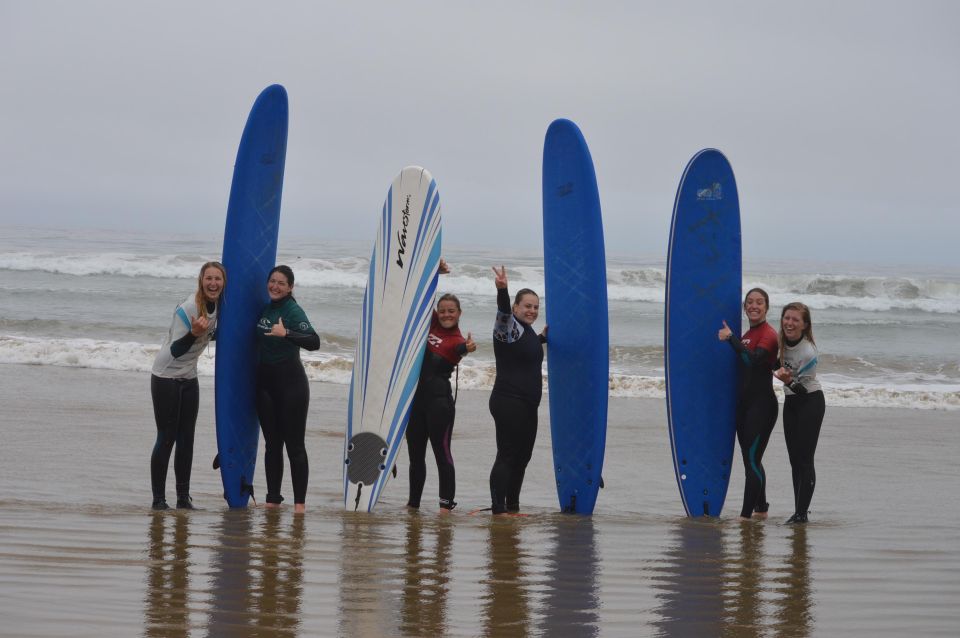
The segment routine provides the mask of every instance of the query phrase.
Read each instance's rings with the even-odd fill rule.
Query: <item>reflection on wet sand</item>
[[[530,611],[531,603],[527,580],[527,558],[520,548],[521,524],[520,519],[506,518],[494,518],[489,524],[487,593],[483,596],[483,636],[500,637],[526,636],[530,634]]]
[[[809,549],[807,539],[807,525],[793,525],[790,530],[790,543],[784,569],[775,581],[782,594],[776,601],[776,608],[774,614],[776,635],[786,638],[803,638],[813,633],[813,613],[812,590],[809,567]]]
[[[597,590],[598,557],[595,545],[595,527],[592,517],[572,516],[565,515],[557,518],[553,530],[554,539],[553,554],[547,558],[546,582],[548,587],[545,598],[543,630],[549,636],[591,637],[599,635],[599,594]]]
[[[394,544],[401,530],[395,529],[396,525],[375,514],[346,512],[342,515],[339,581],[340,614],[338,636],[378,636],[391,633],[397,622],[397,598],[396,567],[398,551]]]
[[[211,604],[207,629],[210,636],[296,635],[299,626],[302,599],[304,524],[303,517],[284,518],[279,510],[266,510],[261,513],[249,510],[225,510],[218,531],[212,563]],[[254,526],[255,516],[262,516],[258,530]]]
[[[150,638],[162,638],[187,635],[189,627],[188,601],[190,584],[188,569],[189,561],[189,515],[169,515],[158,512],[151,515],[149,530],[147,587],[145,599],[144,624],[145,635]]]
[[[454,522],[448,517],[426,517],[412,514],[407,522],[400,630],[403,635],[414,636],[437,636],[446,634],[446,608],[450,577],[449,571]]]
[[[724,572],[726,558],[723,545],[721,524],[713,519],[682,519],[672,531],[676,544],[664,552],[664,564],[654,570],[654,586],[660,590],[658,597],[662,602],[659,611],[662,618],[656,625],[663,636],[689,637],[694,636],[721,636],[724,630]]]
[[[666,559],[655,584],[660,590],[662,621],[656,624],[664,636],[728,635],[749,637],[775,635],[787,638],[804,638],[812,633],[813,621],[807,538],[805,526],[795,526],[787,530],[789,544],[781,568],[765,546],[771,536],[783,528],[768,529],[767,524],[755,522],[738,523],[735,528],[713,520],[687,519],[676,524],[675,533],[679,538],[675,546],[665,552]]]

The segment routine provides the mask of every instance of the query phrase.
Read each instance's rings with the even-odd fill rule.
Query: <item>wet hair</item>
[[[808,306],[800,302],[791,302],[783,307],[781,314],[781,319],[779,335],[779,359],[783,361],[784,350],[786,342],[786,338],[783,327],[783,318],[788,310],[792,310],[800,312],[806,326],[803,330],[801,340],[805,338],[815,345],[813,333],[811,315]]]
[[[523,288],[516,293],[514,301],[514,305],[519,305],[522,297],[528,294],[532,294],[539,299],[539,295],[531,289],[527,288]]]
[[[437,308],[439,308],[439,304],[444,301],[451,301],[455,304],[458,311],[462,312],[460,302],[457,296],[450,293],[446,293],[439,298],[437,302]]]
[[[203,278],[206,270],[210,268],[214,268],[220,271],[223,279],[223,286],[216,302],[219,305],[226,287],[227,278],[225,268],[220,262],[214,261],[208,261],[202,265],[198,277],[198,288],[195,297],[195,303],[198,312],[198,316],[207,317],[208,315],[206,308],[206,297],[203,290]]]
[[[267,280],[268,283],[273,274],[278,272],[284,276],[287,280],[288,285],[293,288],[295,279],[292,269],[286,265],[276,265],[268,274]],[[290,298],[296,300],[290,293]]]
[[[750,289],[745,295],[743,304],[745,308],[747,299],[752,293],[757,292],[761,294],[765,301],[766,307],[768,311],[770,308],[770,301],[768,293],[764,289],[757,287]]]

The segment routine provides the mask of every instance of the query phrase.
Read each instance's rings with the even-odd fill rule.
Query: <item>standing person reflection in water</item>
[[[256,407],[265,443],[265,469],[267,485],[266,507],[278,507],[284,499],[280,492],[284,469],[283,450],[285,446],[290,461],[295,513],[304,513],[309,470],[307,453],[305,447],[305,432],[309,401],[309,384],[300,357],[300,348],[312,351],[319,349],[320,340],[302,309],[293,297],[294,273],[288,266],[280,265],[270,270],[267,286],[270,302],[263,310],[257,325],[259,349]]]
[[[455,507],[455,471],[451,448],[451,440],[455,417],[455,402],[450,382],[452,372],[466,354],[477,350],[470,332],[465,339],[459,328],[459,320],[462,313],[459,300],[455,295],[446,294],[441,296],[433,313],[416,393],[412,403],[409,422],[405,434],[410,459],[408,508],[419,508],[426,475],[426,448],[429,440],[436,460],[439,478],[439,504],[441,513],[447,513]],[[438,270],[441,275],[449,273],[448,265],[442,258]]]
[[[816,483],[814,457],[825,412],[825,398],[816,375],[819,353],[813,337],[812,322],[809,307],[799,302],[792,302],[782,309],[779,350],[781,367],[773,374],[784,383],[785,397],[783,415],[784,434],[791,466],[795,501],[795,514],[786,522],[792,524],[808,522],[808,511]]]
[[[538,336],[532,326],[539,314],[540,298],[533,290],[523,289],[518,292],[511,307],[505,266],[494,269],[498,308],[494,326],[493,341],[496,366],[496,378],[489,402],[489,408],[495,422],[497,454],[490,476],[493,515],[519,512],[519,498],[526,468],[533,452],[538,426],[538,410],[542,393],[542,366],[547,328]]]
[[[152,508],[159,511],[169,509],[165,495],[165,485],[171,451],[176,447],[174,463],[178,509],[195,509],[189,493],[192,465],[194,434],[199,405],[199,387],[197,377],[197,360],[214,336],[219,305],[226,282],[225,268],[219,262],[207,262],[201,268],[196,292],[179,305],[174,313],[168,333],[155,358],[151,378],[151,393],[157,430],[157,437],[151,456],[151,480],[153,496]]]
[[[765,321],[769,310],[769,296],[763,289],[755,288],[748,291],[743,303],[744,312],[750,324],[750,329],[738,340],[725,321],[718,333],[718,338],[729,343],[736,354],[741,367],[741,384],[738,392],[736,430],[744,464],[745,480],[743,503],[740,515],[742,519],[766,518],[769,506],[766,500],[766,477],[762,462],[762,458],[778,416],[778,404],[773,388],[773,377],[778,347],[777,332]]]

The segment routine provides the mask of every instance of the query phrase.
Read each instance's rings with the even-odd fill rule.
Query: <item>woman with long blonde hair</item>
[[[176,446],[174,464],[178,509],[194,509],[189,492],[193,453],[194,434],[199,404],[199,388],[197,378],[197,360],[214,336],[219,306],[226,283],[226,273],[222,263],[211,261],[201,266],[196,292],[180,304],[174,312],[168,333],[154,361],[151,379],[151,393],[157,430],[157,437],[151,457],[151,479],[154,511],[169,509],[165,496],[165,482],[171,453]]]
[[[807,523],[808,511],[816,483],[814,456],[825,411],[825,401],[821,386],[816,377],[819,353],[814,340],[810,310],[805,304],[794,302],[783,306],[779,339],[780,368],[773,374],[784,383],[785,400],[783,414],[784,433],[791,466],[795,500],[795,514],[786,522],[791,523]]]

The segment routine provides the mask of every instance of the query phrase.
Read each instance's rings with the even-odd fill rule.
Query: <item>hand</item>
[[[788,385],[793,382],[792,371],[788,368],[782,367],[777,370],[773,372],[774,376],[781,381],[786,385]]]
[[[732,336],[732,330],[728,326],[724,320],[722,320],[723,326],[718,332],[718,339],[721,341],[728,341]]]
[[[200,337],[205,334],[209,327],[209,321],[207,317],[201,316],[191,320],[191,334],[196,337]]]
[[[466,349],[469,354],[476,351],[477,347],[472,337],[472,333],[468,332],[465,342]]]
[[[272,329],[264,334],[270,336],[281,337],[285,337],[287,332],[286,328],[285,328],[281,317],[271,328]]]
[[[547,340],[548,329],[549,325],[545,325],[543,329],[540,334],[541,338],[542,336],[544,340]]]
[[[508,283],[507,276],[505,266],[501,265],[499,270],[495,267],[493,267],[493,271],[495,274],[495,285],[497,289],[507,289]]]
[[[442,258],[440,258],[438,268],[438,274],[449,274],[450,270],[449,266],[446,261]]]

